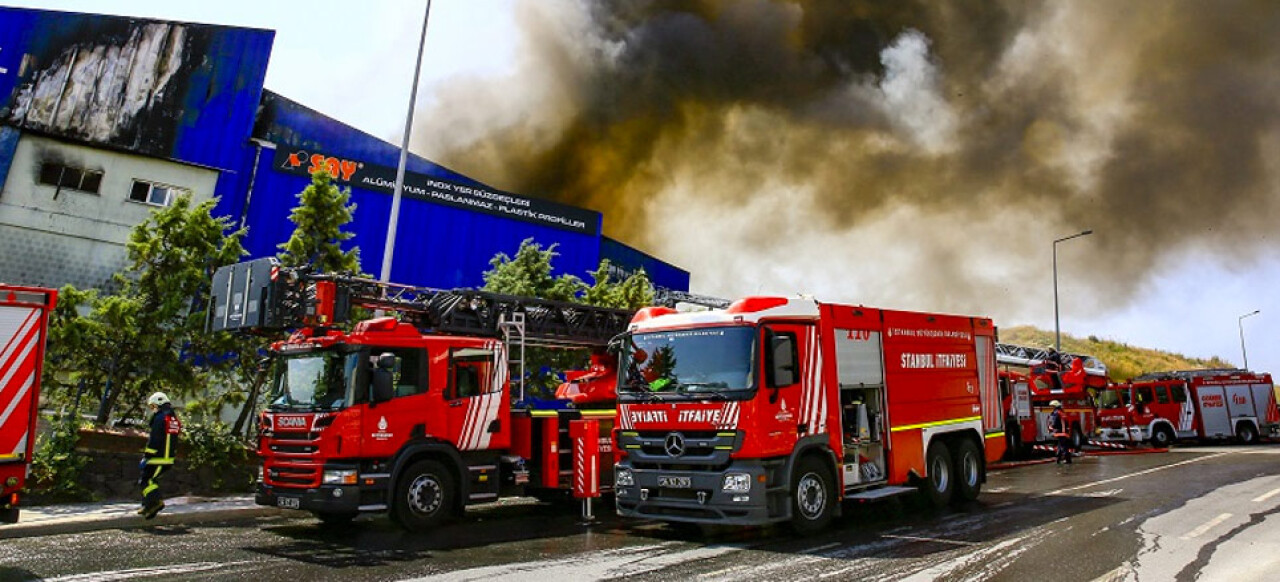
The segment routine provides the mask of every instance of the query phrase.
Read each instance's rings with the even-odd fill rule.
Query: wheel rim
[[[949,466],[945,459],[939,455],[934,458],[930,468],[930,478],[935,491],[942,492],[947,491],[949,487],[950,476],[949,471]]]
[[[963,478],[968,487],[972,488],[978,485],[980,478],[980,470],[976,460],[976,456],[972,453],[968,453],[964,457],[962,462]]]
[[[803,517],[812,520],[821,516],[825,509],[826,501],[825,485],[817,474],[810,472],[802,476],[797,486],[797,495],[798,507]]]
[[[443,497],[441,485],[433,475],[420,475],[409,485],[407,496],[408,507],[416,514],[431,514],[437,511],[441,506]]]

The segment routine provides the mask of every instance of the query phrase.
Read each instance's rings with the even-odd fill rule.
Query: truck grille
[[[264,465],[264,479],[266,484],[271,486],[297,488],[313,488],[319,486],[322,466],[317,464],[300,463],[274,462],[267,460]]]

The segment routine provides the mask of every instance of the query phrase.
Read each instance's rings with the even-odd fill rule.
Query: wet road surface
[[[338,578],[345,580],[536,580],[540,582],[626,578],[630,580],[1055,580],[1271,580],[1280,564],[1280,444],[1249,447],[1189,447],[1158,454],[1086,457],[1069,466],[1039,464],[991,472],[980,500],[965,507],[929,512],[910,499],[849,506],[832,530],[807,538],[795,538],[781,528],[694,528],[618,520],[607,507],[597,506],[598,523],[588,527],[579,523],[577,506],[558,507],[524,501],[506,502],[470,511],[464,521],[422,536],[401,532],[384,517],[363,517],[345,528],[325,529],[306,514],[190,527],[172,526],[7,540],[0,547],[0,580],[38,579],[72,581],[141,579],[220,580],[240,579],[299,580]]]

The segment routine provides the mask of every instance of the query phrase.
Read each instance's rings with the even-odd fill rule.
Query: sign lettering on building
[[[412,172],[405,172],[403,195],[411,198],[586,234],[595,235],[599,232],[600,214],[592,211],[541,199],[532,198]],[[386,193],[394,193],[396,168],[360,162],[318,152],[295,149],[277,149],[274,161],[275,167],[282,172],[306,176],[324,169],[335,179],[335,183]]]

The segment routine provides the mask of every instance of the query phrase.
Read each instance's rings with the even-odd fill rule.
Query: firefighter
[[[1056,399],[1049,403],[1054,408],[1048,418],[1048,428],[1056,439],[1056,463],[1072,464],[1072,459],[1070,448],[1070,437],[1067,420],[1064,413],[1062,403]]]
[[[181,430],[181,424],[167,395],[162,392],[156,392],[147,399],[147,405],[152,414],[150,422],[150,435],[139,467],[140,473],[138,484],[142,486],[143,502],[137,513],[148,520],[154,518],[165,506],[159,488],[159,477],[173,466],[176,440]]]

